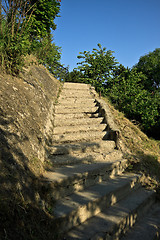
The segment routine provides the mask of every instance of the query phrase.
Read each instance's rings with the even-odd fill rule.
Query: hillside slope
[[[1,185],[0,194],[0,239],[7,239],[11,240],[18,239],[48,239],[53,239],[53,234],[54,230],[53,226],[54,220],[50,213],[50,205],[46,205],[46,200],[41,185],[40,176],[44,172],[46,148],[50,141],[54,127],[53,119],[54,115],[54,107],[61,85],[43,66],[32,65],[25,68],[24,71],[19,78],[8,76],[10,75],[1,75],[0,82],[0,152],[0,165],[1,169],[0,178]],[[105,99],[114,117],[115,123],[121,132],[118,145],[130,162],[129,170],[137,172],[144,172],[146,177],[146,183],[153,188],[157,188],[160,179],[158,173],[160,169],[160,146],[158,142],[153,140],[148,139],[146,135],[140,131],[138,127],[133,124],[120,113]]]
[[[31,239],[32,234],[30,228],[36,228],[33,222],[35,222],[30,215],[30,211],[34,211],[33,215],[40,212],[40,209],[34,209],[38,207],[38,208],[42,205],[39,194],[39,183],[38,179],[43,171],[43,164],[45,156],[45,152],[46,144],[49,140],[53,127],[52,123],[54,106],[60,86],[60,82],[51,75],[43,66],[35,64],[28,65],[24,69],[24,70],[20,77],[15,77],[1,73],[0,78],[0,170],[0,181],[1,185],[0,190],[0,220],[1,224],[0,229],[0,239]],[[26,221],[30,224],[29,229],[23,227]],[[42,210],[42,216],[38,217],[37,221],[44,215]]]
[[[125,117],[124,114],[115,109],[113,105],[111,104],[107,98],[104,98],[108,105],[112,114],[113,114],[114,120],[116,124],[120,130],[121,134],[120,133],[119,145],[121,149],[130,163],[129,168],[131,171],[138,172],[142,172],[147,177],[146,180],[149,185],[153,188],[157,187],[159,186],[160,178],[159,171],[160,173],[160,141],[157,141],[153,139],[148,138],[146,134],[145,134],[141,131],[139,126],[138,125],[137,126],[135,121],[132,121],[132,122]]]

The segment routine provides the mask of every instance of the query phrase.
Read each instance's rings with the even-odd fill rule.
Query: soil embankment
[[[20,77],[15,77],[1,73],[0,76],[0,170],[0,219],[1,223],[0,230],[0,239],[32,239],[30,231],[24,228],[26,218],[30,218],[30,224],[33,224],[31,219],[30,212],[24,209],[24,205],[37,202],[41,199],[38,193],[38,179],[43,171],[43,163],[45,156],[45,151],[46,143],[49,141],[52,130],[53,111],[55,103],[60,86],[60,82],[51,75],[43,66],[33,64],[30,66],[26,67]],[[23,237],[22,232],[29,231]],[[19,231],[15,227],[19,225]],[[14,233],[11,237],[12,229]],[[10,234],[8,231],[10,228]],[[18,205],[22,207],[17,207]]]

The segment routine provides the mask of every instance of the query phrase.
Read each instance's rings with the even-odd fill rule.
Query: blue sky
[[[131,67],[138,62],[139,58],[156,48],[160,48],[160,0],[86,0],[61,0],[60,18],[56,18],[55,23],[57,24],[57,28],[53,33],[54,37],[54,41],[58,46],[62,47],[62,56],[61,63],[69,67],[70,71],[77,66],[78,61],[77,56],[79,52],[88,51],[92,51],[93,48],[97,48],[97,44],[99,43],[108,50],[114,51],[114,55],[118,61],[126,67]]]

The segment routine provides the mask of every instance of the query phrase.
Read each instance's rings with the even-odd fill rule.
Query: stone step
[[[71,133],[67,133],[59,135],[53,135],[52,142],[52,144],[57,143],[61,143],[78,142],[85,142],[83,141],[90,142],[96,140],[105,140],[107,137],[108,136],[106,132],[104,130],[104,132],[97,130],[99,131],[93,130],[95,131],[91,131],[87,130],[89,131],[79,132],[77,135],[77,132]]]
[[[87,118],[85,119],[92,118],[96,118],[101,117],[99,113],[70,113],[66,114],[58,113],[59,114],[55,114],[55,120],[58,119],[72,119]]]
[[[90,92],[86,91],[63,91],[60,96],[59,99],[68,98],[73,98],[74,96],[75,100],[77,98],[83,98],[83,97],[87,98],[92,99],[92,94],[91,96]]]
[[[126,159],[123,159],[119,160],[111,160],[108,162],[100,162],[89,164],[68,165],[63,167],[55,168],[54,171],[46,171],[43,176],[42,182],[43,188],[43,190],[46,189],[46,194],[50,194],[48,195],[53,199],[59,199],[69,195],[73,193],[73,192],[77,192],[87,187],[95,184],[102,181],[103,180],[108,180],[109,178],[122,173],[127,166],[128,165]]]
[[[140,188],[135,191],[133,191],[125,198],[118,202],[114,205],[104,210],[77,227],[72,230],[63,238],[69,240],[93,240],[114,239],[120,239],[121,236],[127,232],[129,228],[133,227],[134,223],[148,211],[151,206],[155,201],[155,192],[146,190],[144,188]]]
[[[80,107],[76,107],[72,106],[68,108],[69,107],[61,106],[56,106],[55,109],[55,113],[60,113],[64,114],[71,113],[93,113],[97,112],[99,107],[93,106],[95,107],[85,106],[83,108],[83,105],[80,109]]]
[[[84,163],[105,162],[113,161],[117,160],[121,160],[123,156],[121,152],[117,150],[112,150],[111,152],[103,153],[102,152],[100,153],[93,152],[89,153],[81,153],[83,152],[79,153],[81,154],[75,153],[71,155],[67,154],[68,155],[50,155],[49,158],[51,161],[53,165],[53,168],[58,167],[56,166],[71,165],[77,164]],[[51,165],[50,168],[51,170]]]
[[[73,83],[65,82],[63,86],[63,89],[88,89],[91,87],[89,85],[82,83]]]
[[[75,94],[67,93],[64,94],[65,93],[61,94],[59,98],[58,97],[58,101],[59,101],[63,100],[62,101],[65,99],[70,99],[71,97],[71,100],[74,96],[75,100],[78,99],[93,99],[92,95],[88,93],[84,93],[84,94],[81,93],[77,94],[79,93]]]
[[[92,108],[96,107],[96,103],[94,102],[89,101],[91,102],[84,102],[86,101],[82,102],[78,102],[78,103],[75,101],[71,103],[71,102],[68,101],[63,103],[58,103],[55,108],[55,109],[58,108],[68,108],[66,109],[75,108],[84,108],[82,109],[87,108]]]
[[[48,201],[53,204],[53,216],[55,224],[58,228],[57,234],[60,233],[57,239],[61,240],[77,239],[86,240],[119,239],[150,207],[155,202],[155,193],[152,191],[148,191],[140,187],[140,175],[126,173],[122,175],[128,164],[128,160],[124,159],[121,151],[115,149],[115,142],[106,140],[108,136],[105,130],[107,125],[103,123],[103,119],[98,111],[99,109],[90,91],[90,86],[85,84],[73,83],[64,83],[54,114],[54,128],[52,141],[53,145],[48,148],[48,164],[46,164],[46,170],[41,181],[43,193]]]
[[[55,115],[54,126],[73,126],[77,125],[77,127],[80,125],[89,124],[93,125],[102,123],[103,121],[103,117],[98,117],[98,116],[98,114],[94,114],[94,116],[97,116],[97,117],[94,117],[96,118],[85,116],[87,115],[83,113],[81,114],[67,114],[68,115],[57,114]],[[75,115],[78,117],[76,118],[75,119]]]
[[[49,155],[59,155],[68,154],[81,153],[85,153],[92,152],[101,153],[112,152],[115,147],[115,142],[110,140],[105,141],[101,140],[101,141],[88,142],[84,142],[71,144],[62,144],[54,145],[48,148]]]
[[[77,105],[75,104],[80,105],[90,105],[94,104],[95,107],[96,104],[95,99],[89,98],[90,99],[86,98],[82,98],[78,99],[80,98],[76,98],[72,97],[74,98],[64,98],[60,100],[58,98],[58,102],[57,105],[61,105],[62,104],[66,106],[69,105]]]
[[[64,93],[73,93],[74,94],[75,92],[75,96],[78,92],[78,94],[80,93],[84,94],[82,93],[87,94],[91,94],[90,91],[90,89],[84,88],[74,89],[70,88],[70,89],[63,88],[61,92],[62,96]]]
[[[57,135],[58,134],[74,133],[77,132],[78,135],[80,133],[78,132],[94,131],[94,130],[96,131],[100,130],[98,131],[104,131],[106,128],[106,124],[93,124],[95,125],[91,124],[83,124],[85,125],[80,125],[76,126],[78,125],[70,126],[58,126],[53,129],[53,134]]]
[[[149,210],[148,214],[145,215],[141,220],[136,223],[133,229],[130,229],[126,235],[127,236],[122,237],[122,240],[142,240],[156,240],[160,239],[160,202],[158,202],[152,206],[151,207]]]
[[[61,200],[57,201],[55,205],[53,214],[56,219],[57,224],[59,221],[59,227],[62,233],[67,231],[76,226],[84,222],[88,219],[96,215],[108,207],[113,205],[131,193],[131,190],[135,189],[139,186],[139,182],[140,176],[135,174],[124,174],[126,175],[116,177],[108,181],[104,181],[88,188],[84,190],[66,197]]]

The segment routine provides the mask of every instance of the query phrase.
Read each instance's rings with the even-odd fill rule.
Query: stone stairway
[[[138,220],[142,218],[145,214],[155,202],[155,192],[144,189],[141,185],[141,175],[125,172],[127,165],[127,160],[123,158],[122,152],[117,149],[117,145],[111,136],[111,131],[114,136],[114,130],[110,125],[110,121],[106,115],[101,112],[99,102],[95,100],[95,96],[89,85],[76,83],[65,83],[55,108],[54,129],[52,141],[48,151],[48,157],[51,163],[50,166],[44,175],[43,183],[49,193],[49,195],[54,203],[53,211],[52,213],[57,227],[55,239],[60,240],[80,239],[83,240],[119,239],[124,236],[127,237],[128,231]]]

